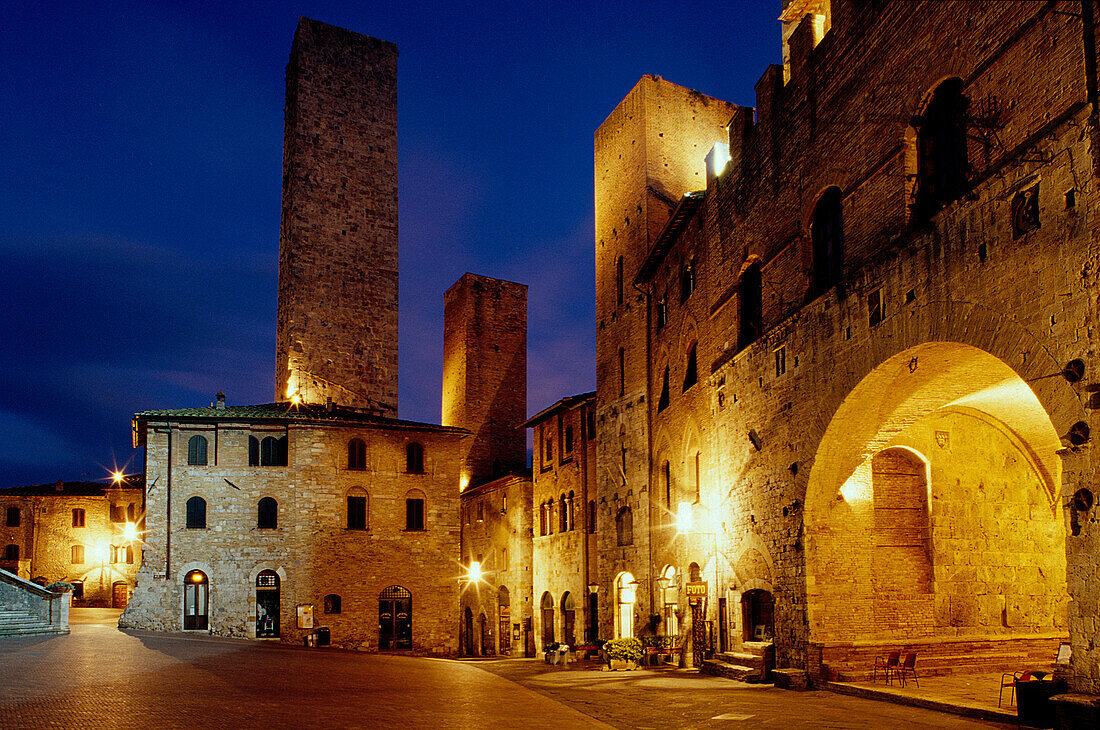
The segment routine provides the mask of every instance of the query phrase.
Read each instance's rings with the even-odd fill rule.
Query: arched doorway
[[[498,590],[498,632],[499,652],[503,655],[508,655],[511,653],[510,598],[509,590],[504,586],[500,586]]]
[[[401,586],[393,585],[383,590],[379,595],[379,650],[412,650],[411,592]]]
[[[634,636],[634,622],[635,592],[637,585],[632,574],[625,572],[618,576],[615,582],[616,601],[617,607],[615,618],[615,633],[618,638],[630,637]]]
[[[1041,652],[1056,651],[1060,634],[1068,634],[1064,532],[1058,496],[1061,479],[1060,440],[1048,414],[1030,386],[1008,365],[985,351],[961,343],[934,342],[917,345],[883,362],[857,384],[836,410],[818,446],[807,487],[804,520],[807,578],[807,613],[811,651],[821,648],[822,662],[853,678],[871,661],[856,651],[842,657],[842,645],[872,646],[885,641],[910,646],[972,639],[967,654],[995,653],[1012,642]]]
[[[183,626],[184,630],[208,630],[208,603],[209,583],[207,575],[199,570],[192,570],[185,576],[184,585],[184,605]]]
[[[264,570],[259,573],[256,580],[256,638],[276,638],[280,636],[280,579],[277,573],[271,570]]]
[[[554,602],[550,592],[544,592],[541,601],[541,615],[543,646],[546,646],[555,642],[555,629],[554,625],[555,619]]]
[[[755,589],[743,593],[741,598],[743,631],[742,635],[743,641],[770,641],[774,635],[774,600],[771,593],[761,589]]]
[[[569,592],[565,592],[562,597],[561,605],[563,624],[563,638],[562,643],[572,647],[576,645],[575,630],[575,609],[573,595]]]
[[[484,612],[479,615],[480,641],[480,654],[484,656],[495,654],[494,649],[491,625]]]
[[[466,656],[476,656],[474,641],[474,626],[473,613],[468,605],[464,610],[463,632],[464,644],[464,651]]]

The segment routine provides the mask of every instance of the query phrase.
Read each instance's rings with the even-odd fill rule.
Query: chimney
[[[64,489],[64,483],[62,479],[58,479],[55,485],[55,491],[61,493]]]
[[[226,406],[225,401],[225,394],[219,390],[219,391],[216,395],[216,403],[215,408],[219,410],[224,410]]]

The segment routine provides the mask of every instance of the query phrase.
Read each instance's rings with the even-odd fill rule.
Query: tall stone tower
[[[302,17],[297,28],[286,73],[285,124],[276,353],[276,401],[297,395],[307,403],[324,403],[327,397],[342,405],[375,410],[395,417],[397,410],[398,354],[398,247],[396,45]]]
[[[706,188],[705,157],[716,142],[728,142],[726,126],[739,107],[647,74],[636,85],[595,132],[595,240],[597,336],[597,491],[607,510],[599,515],[600,524],[613,525],[615,517],[629,507],[634,527],[633,551],[617,550],[615,528],[601,529],[599,539],[601,583],[608,586],[620,571],[629,571],[637,578],[652,571],[647,564],[649,531],[649,442],[646,395],[647,363],[647,315],[645,298],[631,283],[683,194]],[[649,600],[639,592],[639,602]]]
[[[475,486],[502,475],[523,470],[526,464],[526,431],[519,426],[526,420],[527,293],[527,285],[466,273],[444,294],[444,356],[441,425],[461,427],[473,431],[474,437],[463,442],[462,487]]]

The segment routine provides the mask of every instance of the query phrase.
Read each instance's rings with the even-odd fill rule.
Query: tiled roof
[[[635,279],[635,283],[644,283],[649,281],[657,271],[660,264],[668,252],[675,243],[680,233],[706,196],[704,191],[687,192],[680,200],[642,265]]]
[[[144,488],[144,473],[125,476],[123,485],[116,487],[111,483],[80,481],[62,481],[62,490],[58,492],[56,482],[46,484],[0,488],[0,497],[11,496],[31,496],[64,497],[83,496],[87,497],[104,496],[108,490],[117,488],[121,489],[140,490]]]
[[[595,398],[596,391],[569,396],[563,398],[531,417],[520,426],[520,428],[527,428],[532,427],[559,411],[571,408],[583,402]]]

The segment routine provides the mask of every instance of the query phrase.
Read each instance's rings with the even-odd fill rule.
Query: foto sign
[[[708,592],[708,585],[706,581],[698,581],[694,582],[688,582],[685,586],[685,593],[688,598],[697,597],[706,597]]]

